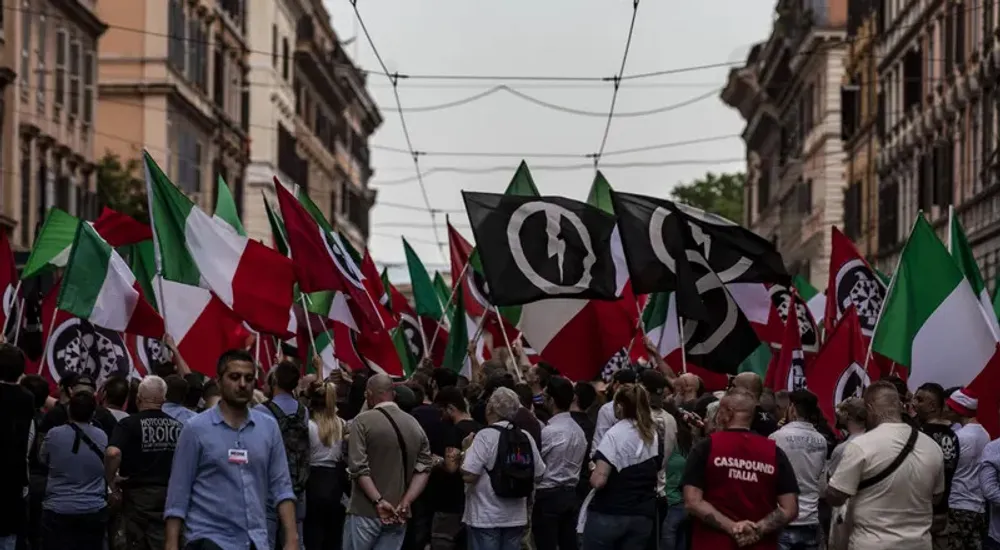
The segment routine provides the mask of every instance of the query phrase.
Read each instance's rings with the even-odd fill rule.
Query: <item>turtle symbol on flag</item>
[[[136,336],[136,349],[140,363],[145,368],[147,373],[152,374],[152,370],[155,365],[172,360],[172,353],[168,347],[163,344],[160,340],[140,336]]]
[[[787,321],[790,307],[793,301],[795,305],[803,351],[815,354],[819,349],[819,343],[818,330],[806,305],[800,300],[794,300],[791,292],[784,286],[775,284],[770,286],[769,293],[773,304],[783,324]]]
[[[852,364],[845,369],[838,378],[835,387],[833,399],[833,403],[839,403],[846,399],[853,397],[861,397],[865,389],[871,382],[869,375],[864,367],[856,362],[852,362]]]
[[[885,297],[886,289],[866,264],[859,259],[854,259],[842,265],[835,278],[837,313],[839,319],[850,306],[854,305],[857,311],[860,326],[863,334],[868,337],[872,337]]]
[[[359,289],[363,289],[363,277],[355,263],[345,249],[341,242],[339,237],[329,232],[326,232],[322,230],[330,255],[338,269],[345,279]]]
[[[625,347],[617,351],[608,361],[602,369],[601,374],[603,380],[609,382],[613,379],[614,373],[623,368],[626,368],[629,364],[629,356]]]
[[[115,375],[128,377],[133,369],[132,361],[121,333],[97,327],[86,321],[76,318],[69,318],[58,325],[49,337],[46,353],[46,359],[52,379],[58,382],[65,373],[73,372],[92,378],[100,387],[107,378]]]
[[[422,359],[425,354],[422,331],[416,319],[407,314],[401,314],[399,321],[399,329],[403,331],[404,340],[411,357],[418,359]]]
[[[590,234],[580,217],[565,207],[540,201],[523,203],[512,215],[507,227],[507,239],[515,264],[529,282],[548,295],[574,294],[587,290],[593,278],[592,271],[597,259]],[[548,236],[546,258],[536,258],[535,262],[545,266],[546,276],[538,272],[525,253],[526,250],[539,250],[537,243],[524,247],[522,228],[538,213],[544,214],[545,230]],[[576,232],[577,236],[567,243],[564,221]],[[555,270],[550,267],[551,258],[555,258]],[[582,258],[575,258],[581,250],[585,252]],[[565,284],[565,280],[577,280],[571,284]],[[578,267],[573,264],[579,261],[582,265]]]
[[[793,350],[792,355],[791,366],[788,373],[787,387],[789,391],[795,391],[806,388],[806,379],[804,371],[805,362],[802,350]]]

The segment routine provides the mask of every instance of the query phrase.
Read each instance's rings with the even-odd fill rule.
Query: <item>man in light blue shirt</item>
[[[265,505],[270,500],[274,502],[284,531],[283,549],[299,550],[295,513],[295,496],[292,489],[282,438],[276,422],[272,416],[249,407],[256,378],[253,358],[244,350],[231,350],[221,356],[216,370],[222,396],[218,405],[188,421],[181,434],[174,456],[164,514],[166,521],[166,550],[179,550],[182,526],[188,546],[206,542],[227,550],[269,550]]]
[[[188,382],[182,377],[178,375],[169,375],[164,379],[167,385],[166,400],[160,410],[166,414],[183,423],[185,423],[198,414],[185,407],[184,404],[189,388]]]

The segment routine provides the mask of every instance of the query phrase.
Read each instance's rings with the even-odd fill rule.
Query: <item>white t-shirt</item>
[[[604,436],[607,432],[618,420],[615,415],[613,401],[609,401],[600,407],[598,411],[594,434],[591,445],[592,453],[596,451],[600,444]]]
[[[790,525],[813,525],[819,522],[818,509],[821,478],[825,473],[827,458],[827,440],[808,422],[793,421],[788,423],[769,436],[786,455],[795,473],[799,486],[799,515]]]
[[[342,450],[342,441],[334,441],[331,446],[327,446],[320,440],[318,424],[315,420],[309,419],[310,457],[310,466],[329,467],[334,467],[341,460]]]
[[[854,528],[850,536],[850,549],[855,550],[932,550],[931,531],[933,495],[943,494],[945,485],[943,454],[939,445],[927,435],[919,432],[912,452],[892,474],[872,487],[859,491],[858,486],[861,481],[876,476],[894,461],[908,440],[912,428],[905,423],[884,423],[844,444],[843,454],[829,482],[830,487],[851,497],[848,508]]]
[[[480,476],[474,484],[467,485],[463,523],[473,528],[494,528],[527,526],[527,498],[501,499],[494,493],[488,472],[494,468],[500,431],[490,428],[485,428],[477,432],[470,447],[466,452],[461,471]],[[545,472],[545,466],[534,439],[529,437],[534,457],[535,479],[539,480]],[[510,424],[504,420],[493,425],[506,428]]]
[[[959,442],[959,460],[952,481],[951,489],[948,499],[949,508],[980,513],[985,513],[985,502],[979,478],[980,462],[984,448],[990,441],[989,433],[979,423],[969,423],[955,432]]]

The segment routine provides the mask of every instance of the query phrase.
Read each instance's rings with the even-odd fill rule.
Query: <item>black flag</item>
[[[790,286],[790,279],[781,256],[770,242],[756,234],[720,216],[675,202],[639,195],[615,192],[612,196],[615,212],[619,216],[618,225],[625,251],[633,289],[638,294],[677,290],[676,251],[685,249],[697,251],[725,284],[740,282],[776,283]],[[678,224],[686,225],[691,239],[688,243],[677,242],[685,238]]]
[[[493,304],[497,306],[519,305],[550,298],[616,299],[616,272],[611,250],[611,239],[615,226],[615,216],[584,203],[561,197],[534,197],[468,192],[462,192]]]
[[[687,360],[703,368],[722,373],[735,374],[740,364],[759,347],[760,342],[753,328],[725,286],[728,282],[717,270],[724,266],[725,275],[731,275],[745,266],[744,256],[714,249],[711,236],[698,224],[691,221],[691,216],[675,203],[634,195],[614,193],[613,198],[615,211],[619,214],[619,228],[634,290],[638,292],[674,291]],[[724,230],[732,231],[728,224]]]

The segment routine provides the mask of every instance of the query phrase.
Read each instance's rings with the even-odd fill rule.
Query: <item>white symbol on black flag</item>
[[[499,306],[520,305],[548,298],[615,299],[617,287],[610,242],[615,223],[614,216],[586,204],[561,197],[529,197],[463,192],[469,216],[478,246],[485,282],[475,289],[485,299],[487,290],[493,304]]]
[[[872,336],[885,298],[886,290],[885,286],[865,263],[859,259],[854,259],[845,263],[837,273],[835,281],[836,299],[839,319],[850,306],[854,305],[857,311],[860,325],[863,335]]]

